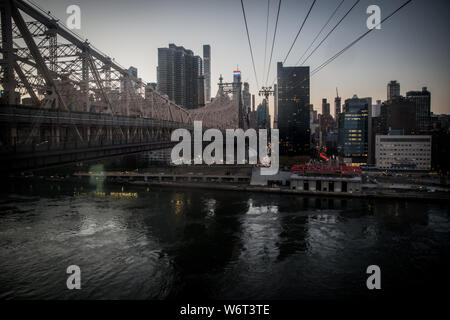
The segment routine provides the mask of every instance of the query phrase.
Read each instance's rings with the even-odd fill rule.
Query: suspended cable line
[[[380,23],[375,26],[374,28],[370,29],[364,33],[333,56],[327,60],[319,66],[314,69],[312,73],[314,74],[318,72],[341,55],[347,50],[349,49],[375,29],[378,25],[380,25],[391,17],[395,14],[412,1],[413,0],[408,0],[401,6],[394,11],[383,19],[382,19]]]
[[[328,25],[331,20],[337,12],[341,6],[345,1],[346,0],[342,0],[338,5],[321,29],[315,37],[314,39],[309,46],[298,60],[295,65],[297,66],[301,60],[309,50],[318,38],[322,33],[323,31]]]
[[[316,2],[316,0],[314,0],[311,6],[310,7],[308,12],[304,19],[298,32],[297,33],[295,38],[284,60],[283,59],[283,64],[285,63],[295,43],[303,28],[314,6]]]
[[[264,78],[266,68],[267,52],[267,42],[268,32],[269,16],[270,4],[270,0],[268,0],[267,3],[267,12],[266,27],[265,42],[264,49],[265,47],[264,56],[264,64],[262,77]]]
[[[242,10],[245,24],[247,36],[249,46],[250,50],[251,57],[253,68],[255,78],[257,85],[258,89],[259,88],[259,84],[256,71],[254,59],[251,43],[249,33],[247,21],[244,7],[243,0],[241,0]]]
[[[362,34],[353,41],[346,46],[313,70],[308,77],[302,80],[296,84],[294,84],[294,86],[303,84],[304,82],[308,80],[341,55],[365,37],[377,27],[389,19],[399,11],[409,4],[413,0],[408,0],[395,10],[383,19],[375,26],[371,29]]]
[[[277,13],[275,28],[274,33],[272,44],[271,52],[269,62],[267,74],[266,79],[266,85],[267,87],[267,83],[270,72],[270,69],[272,58],[274,46],[276,35],[278,23],[280,8],[281,4],[281,0],[279,0],[279,3]]]
[[[330,31],[322,40],[313,50],[303,61],[301,64],[302,66],[311,56],[324,42],[331,34],[340,24],[348,15],[360,1],[361,0],[357,0],[352,6],[346,13],[338,22]]]

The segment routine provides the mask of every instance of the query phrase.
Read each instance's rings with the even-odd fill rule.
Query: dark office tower
[[[401,135],[411,135],[417,133],[415,120],[416,108],[414,103],[400,96],[387,101],[379,105],[379,116],[374,116],[378,112],[372,112],[371,128],[369,132],[369,155],[368,164],[375,165],[375,145],[376,135],[386,135],[390,134]]]
[[[244,81],[243,88],[243,103],[244,109],[247,113],[250,112],[251,104],[251,95],[249,91],[249,83],[245,82]]]
[[[407,92],[406,96],[408,100],[414,102],[416,106],[416,126],[418,131],[425,131],[429,129],[430,123],[431,99],[431,93],[427,89],[427,87],[423,87],[421,91],[411,91]]]
[[[400,96],[400,83],[394,80],[391,80],[387,85],[387,100]]]
[[[163,93],[168,95],[169,99],[186,108],[196,108],[198,105],[198,79],[202,73],[202,59],[198,56],[194,56],[192,51],[173,44],[169,44],[169,48],[158,48],[158,89]]]
[[[202,75],[198,77],[198,107],[202,107],[205,106],[205,100],[204,96],[205,92],[204,88],[205,80],[203,75]]]
[[[186,108],[193,109],[191,108],[196,108],[199,106],[200,96],[205,96],[203,91],[200,95],[199,79],[202,75],[202,58],[199,56],[187,56],[188,65],[192,64],[192,71],[188,71],[188,67],[186,71],[187,90],[186,94],[187,98],[187,103]],[[202,85],[202,89],[204,92],[204,86]]]
[[[210,45],[203,45],[203,61],[204,65],[205,89],[205,98],[207,102],[209,102],[211,98],[211,50]]]
[[[233,83],[232,87],[233,93],[233,99],[234,99],[238,102],[239,106],[239,113],[238,117],[239,121],[239,128],[245,128],[246,118],[245,114],[247,112],[244,107],[243,100],[242,84],[241,79],[241,71],[237,70],[233,72]]]
[[[321,134],[320,135],[320,139],[321,145],[325,146],[325,142],[329,133],[331,132],[334,126],[334,122],[332,117],[330,113],[330,104],[328,103],[326,98],[322,99],[322,113],[319,117],[319,125]]]
[[[252,95],[252,111],[255,111],[255,95]]]
[[[261,129],[270,129],[270,117],[268,105],[266,99],[263,99],[262,103],[258,105],[257,112],[257,118],[258,128]]]
[[[309,67],[283,67],[282,61],[277,63],[278,101],[278,124],[280,143],[280,154],[285,155],[294,155],[309,154],[310,144],[310,112],[309,108],[310,102],[310,94]]]
[[[278,89],[277,84],[274,84],[274,114],[273,125],[273,129],[278,129]]]
[[[402,97],[398,97],[387,101],[382,104],[380,108],[380,117],[382,134],[386,135],[390,133],[409,135],[415,134],[417,133],[416,126],[416,107],[415,103],[409,100]]]
[[[337,124],[338,121],[338,117],[341,112],[341,97],[337,96],[336,95],[335,102],[335,118]]]
[[[369,132],[371,125],[369,126],[371,107],[372,103],[371,98],[358,98],[355,94],[353,98],[345,100],[344,109],[342,115],[341,138],[340,144],[343,146],[344,162],[352,163],[350,165],[358,166],[363,164],[367,164],[369,145]]]
[[[326,100],[328,99],[324,98],[322,100],[322,115],[330,115],[330,104],[326,102],[328,101]]]

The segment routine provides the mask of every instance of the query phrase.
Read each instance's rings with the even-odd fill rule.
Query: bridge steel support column
[[[84,48],[82,54],[82,76],[81,87],[83,103],[84,107],[84,111],[89,112],[90,112],[89,93],[89,59],[88,55],[87,48]]]
[[[3,87],[7,98],[8,104],[15,104],[15,93],[16,83],[14,73],[14,61],[15,63],[13,48],[12,21],[11,16],[12,5],[10,0],[5,0],[7,1],[2,1],[1,14],[2,42],[3,58],[5,62],[4,69]]]
[[[56,25],[56,21],[54,21],[55,24],[49,27],[47,31],[47,33],[49,37],[49,51],[50,69],[53,73],[57,72],[57,36]],[[54,79],[54,74],[53,77]]]

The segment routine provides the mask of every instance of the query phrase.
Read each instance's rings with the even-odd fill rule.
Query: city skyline
[[[157,48],[166,46],[169,42],[189,48],[197,55],[202,55],[203,44],[210,44],[214,57],[211,64],[211,95],[215,96],[220,73],[226,81],[232,81],[232,73],[238,66],[242,74],[242,82],[250,82],[250,92],[257,96],[256,104],[261,103],[254,75],[239,1],[193,1],[187,6],[185,1],[150,1],[133,0],[132,5],[114,1],[99,0],[92,3],[81,1],[77,3],[81,9],[81,29],[75,31],[126,68],[133,66],[138,68],[140,77],[147,82],[156,82]],[[449,5],[446,1],[435,1],[431,7],[425,0],[415,0],[382,25],[381,30],[376,30],[317,74],[311,78],[311,102],[320,113],[322,97],[333,102],[337,86],[342,99],[351,98],[354,94],[372,97],[373,101],[386,99],[386,86],[389,81],[396,80],[401,84],[401,94],[405,95],[407,91],[419,90],[426,85],[432,94],[431,111],[438,114],[449,112],[448,73],[444,71],[449,69],[449,43],[447,39],[441,40],[436,30],[448,30],[449,23],[445,18]],[[306,63],[312,70],[366,31],[367,7],[372,4],[380,5],[382,18],[401,5],[404,1],[360,1],[338,27]],[[267,85],[271,85],[276,73],[276,63],[283,60],[312,1],[297,2],[289,0],[282,2],[272,61]],[[263,84],[264,46],[267,9],[267,3],[248,0],[244,2],[260,88]],[[337,1],[318,1],[284,65],[293,67],[337,5]],[[43,9],[52,8],[52,14],[64,21],[67,15],[65,11],[70,1],[43,0],[38,3]],[[276,17],[277,1],[271,1],[270,5],[267,50],[267,61],[269,55]],[[336,14],[313,47],[320,41],[352,5],[353,1],[346,0]],[[273,119],[273,98],[270,98],[270,113]],[[221,20],[217,21],[215,14],[220,11]],[[433,19],[422,19],[424,12]],[[108,34],[118,41],[112,41]]]

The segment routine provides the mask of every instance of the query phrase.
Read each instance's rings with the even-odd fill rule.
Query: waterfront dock
[[[124,183],[140,186],[154,186],[170,188],[184,188],[209,189],[229,191],[275,193],[280,194],[337,197],[370,198],[399,199],[420,200],[450,201],[450,194],[449,190],[444,189],[433,192],[421,191],[414,190],[409,187],[405,189],[388,187],[384,184],[379,186],[375,184],[362,184],[361,189],[356,192],[351,190],[345,191],[340,190],[339,192],[320,189],[309,190],[294,188],[284,185],[251,185],[252,176],[241,173],[233,174],[214,173],[203,174],[199,172],[179,173],[169,173],[165,172],[153,173],[146,172],[142,173],[133,171],[131,172],[78,172],[73,176],[83,179],[89,178],[99,182]]]

